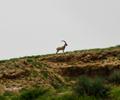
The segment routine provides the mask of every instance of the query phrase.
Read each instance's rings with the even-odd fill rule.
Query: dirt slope
[[[63,54],[52,54],[40,56],[35,56],[19,58],[1,61],[0,62],[0,88],[1,88],[0,92],[5,91],[10,91],[19,90],[23,88],[28,88],[32,86],[38,85],[52,87],[56,88],[62,85],[67,84],[69,83],[67,82],[66,81],[66,77],[68,77],[72,79],[73,77],[77,77],[81,75],[88,75],[93,77],[94,76],[98,75],[107,76],[115,70],[119,70],[120,68],[120,46],[116,46],[116,47],[107,48],[103,49],[82,50],[81,51],[67,52]]]

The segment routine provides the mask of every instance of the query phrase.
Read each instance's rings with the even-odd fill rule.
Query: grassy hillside
[[[12,59],[8,60],[0,61],[0,90],[1,98],[7,100],[19,100],[28,100],[27,96],[28,97],[35,93],[37,94],[33,96],[33,100],[41,100],[40,98],[42,98],[42,100],[70,100],[82,100],[94,100],[99,99],[116,100],[120,100],[120,86],[119,88],[120,80],[120,46],[115,46],[117,47],[113,47],[102,49],[97,49],[85,50],[69,52],[58,54],[53,54],[38,56],[25,57]],[[101,94],[96,94],[96,92],[89,92],[92,91],[97,91],[103,91],[99,93]],[[106,96],[102,95],[106,93]],[[86,90],[86,86],[87,88],[88,86],[87,91]]]

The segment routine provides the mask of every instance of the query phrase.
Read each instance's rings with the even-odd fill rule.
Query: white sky
[[[61,46],[61,40],[65,39],[68,43],[67,51],[84,49],[89,48],[96,48],[107,47],[116,45],[120,44],[120,0],[0,0],[0,59],[4,59],[18,57],[22,56],[39,55],[48,53],[52,53],[56,52],[55,49],[57,46]]]

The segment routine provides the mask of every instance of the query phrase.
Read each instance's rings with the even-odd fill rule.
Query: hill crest
[[[57,54],[52,54],[40,56],[35,56],[18,58],[7,60],[0,61],[0,87],[4,87],[3,88],[4,91],[15,88],[19,89],[23,88],[27,88],[31,87],[35,85],[45,86],[52,87],[58,87],[62,85],[67,84],[71,85],[73,81],[72,78],[74,77],[78,77],[81,75],[88,75],[92,77],[95,76],[99,75],[100,76],[106,76],[108,75],[115,70],[119,70],[120,68],[120,46],[118,46],[114,47],[101,49],[97,49],[85,50],[69,52]],[[66,80],[66,77],[70,78],[69,79],[69,81]]]

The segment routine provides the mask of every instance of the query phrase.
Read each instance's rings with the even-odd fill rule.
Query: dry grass
[[[8,60],[0,61],[0,84],[7,88],[15,87],[17,88],[21,87],[22,88],[27,88],[38,85],[39,86],[51,87],[58,88],[69,83],[66,81],[66,77],[69,77],[69,80],[72,81],[73,77],[78,77],[81,75],[98,76],[106,76],[110,75],[113,71],[120,69],[120,46],[115,46],[117,47],[114,47],[103,49],[84,50],[80,51],[69,52],[62,54],[53,54],[40,56],[36,56],[26,57]]]

